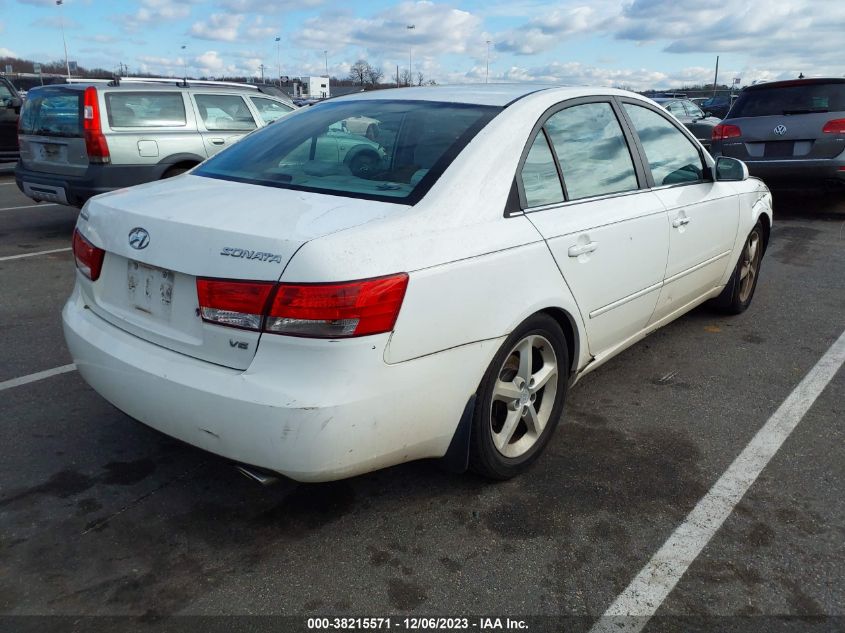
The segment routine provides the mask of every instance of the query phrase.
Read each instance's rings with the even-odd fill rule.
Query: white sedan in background
[[[65,337],[80,374],[97,392],[127,414],[160,431],[254,469],[267,469],[305,482],[338,479],[420,458],[441,458],[499,480],[522,472],[542,453],[561,417],[567,390],[581,377],[656,329],[711,298],[726,311],[740,313],[752,300],[772,222],[771,193],[734,158],[712,159],[688,131],[653,102],[629,92],[607,89],[493,85],[375,91],[329,101],[290,114],[180,177],[96,196],[82,209],[72,241],[78,269],[75,288],[63,311]],[[352,118],[376,121],[370,141],[381,148],[379,161],[365,172],[352,170],[338,153],[317,152],[322,137]]]

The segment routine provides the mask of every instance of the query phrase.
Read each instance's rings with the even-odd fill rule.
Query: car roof
[[[523,83],[521,84],[470,84],[423,87],[410,87],[386,89],[356,93],[330,99],[329,102],[365,100],[394,100],[427,101],[503,107],[523,98],[540,93],[545,94],[553,91],[559,99],[573,98],[594,95],[615,95],[640,96],[630,92],[616,89],[597,87]]]
[[[773,88],[797,86],[836,83],[845,83],[845,78],[837,77],[831,77],[825,78],[812,78],[785,80],[760,83],[745,87],[743,91],[753,91]]]

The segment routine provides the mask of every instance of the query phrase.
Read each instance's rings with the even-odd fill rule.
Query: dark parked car
[[[665,98],[657,98],[653,100],[672,114],[687,127],[706,148],[710,149],[712,131],[721,120],[717,118],[709,116],[691,101],[687,99]]]
[[[17,131],[18,120],[22,103],[22,99],[13,85],[4,77],[0,77],[0,162],[10,162],[17,161],[19,154]]]
[[[736,97],[724,96],[716,96],[703,100],[699,105],[705,112],[719,118],[725,118],[727,115]]]
[[[740,159],[746,163],[751,174],[762,178],[772,188],[805,188],[809,186],[845,189],[845,78],[818,78],[773,82],[746,87],[730,111],[730,116],[714,129],[712,151],[715,156],[721,155]]]

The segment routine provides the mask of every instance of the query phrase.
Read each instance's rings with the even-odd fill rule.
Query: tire
[[[368,178],[376,172],[380,158],[375,154],[371,152],[361,152],[352,158],[349,163],[350,170],[354,176],[362,178]]]
[[[479,386],[472,422],[470,445],[470,468],[481,475],[495,480],[506,480],[524,472],[540,455],[549,441],[560,419],[566,396],[569,374],[569,357],[565,336],[559,324],[548,315],[539,314],[531,317],[518,327],[506,340],[492,361]],[[527,358],[530,345],[531,365],[522,365],[523,357]],[[530,386],[530,382],[538,379],[547,378],[536,386]]]
[[[722,312],[735,315],[744,312],[751,304],[759,277],[764,246],[764,231],[759,220],[746,239],[735,269],[728,283],[720,294],[714,301],[714,306]]]

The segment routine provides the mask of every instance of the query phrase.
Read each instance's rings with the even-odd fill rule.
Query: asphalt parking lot
[[[140,616],[143,623],[168,615],[342,615],[567,616],[565,630],[586,630],[600,617],[845,329],[845,197],[775,196],[775,223],[753,306],[739,317],[724,317],[703,306],[654,334],[586,378],[570,394],[565,418],[544,457],[527,475],[501,484],[445,472],[432,463],[414,463],[336,483],[303,485],[285,481],[265,489],[243,478],[224,460],[170,439],[128,418],[101,399],[72,370],[11,387],[7,381],[70,364],[60,327],[60,309],[71,287],[74,269],[69,243],[77,210],[29,202],[7,176],[0,176],[0,564],[0,615]],[[683,622],[687,630],[778,630],[844,630],[845,618],[845,369],[840,368],[730,515],[658,609],[645,631],[667,630]]]

